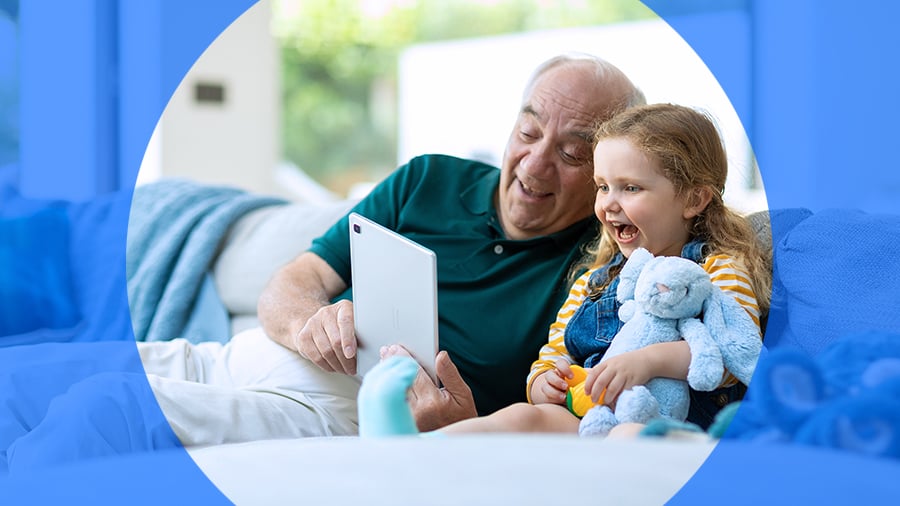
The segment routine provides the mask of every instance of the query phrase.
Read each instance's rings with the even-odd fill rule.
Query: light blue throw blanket
[[[270,205],[285,204],[284,200],[273,197],[255,195],[236,188],[204,185],[184,180],[169,179],[137,187],[134,192],[128,231],[126,255],[127,290],[136,341],[159,341],[183,337],[191,341],[228,339],[227,316],[214,290],[208,271],[229,228],[246,213]],[[225,321],[225,335],[211,336],[215,331],[202,332],[201,327],[214,328],[217,314]]]

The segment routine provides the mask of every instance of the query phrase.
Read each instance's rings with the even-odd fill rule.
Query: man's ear
[[[711,188],[706,187],[695,187],[686,195],[685,204],[683,214],[684,219],[692,219],[704,211],[713,197]]]

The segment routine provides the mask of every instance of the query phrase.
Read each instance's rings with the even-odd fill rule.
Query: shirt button
[[[499,255],[503,253],[504,249],[502,245],[498,244],[494,246],[493,250],[495,254]]]

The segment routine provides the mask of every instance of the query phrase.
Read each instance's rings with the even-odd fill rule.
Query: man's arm
[[[346,300],[331,305],[330,300],[348,287],[330,265],[317,255],[307,252],[299,256],[276,272],[260,295],[257,310],[260,321],[267,335],[280,344],[299,353],[325,370],[356,374],[356,340],[353,328],[353,317],[352,304]]]

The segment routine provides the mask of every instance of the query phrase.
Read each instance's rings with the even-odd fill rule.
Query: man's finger
[[[420,365],[417,375],[412,386],[412,390],[415,395],[423,397],[430,396],[434,397],[439,395],[439,389],[438,387],[427,373]]]
[[[341,371],[343,369],[340,363],[335,356],[331,347],[331,343],[327,335],[323,332],[318,332],[313,334],[313,340],[318,358],[313,361],[324,370],[331,372]]]
[[[348,359],[354,358],[356,355],[357,343],[355,334],[352,304],[348,301],[340,301],[338,306],[337,317],[337,322],[343,356]]]
[[[327,341],[320,338],[316,343],[320,350],[322,355],[335,372],[342,372],[345,374],[352,375],[356,373],[356,359],[346,357],[343,347],[342,324],[340,320],[340,313],[341,309],[345,304],[338,303],[330,307],[319,315]],[[352,328],[352,313],[351,315],[351,330]]]
[[[438,388],[420,365],[417,375],[410,389],[414,401],[418,401],[419,397],[435,396],[438,392]],[[393,356],[403,356],[412,357],[408,350],[401,346],[395,344],[387,347],[383,350],[382,359]]]
[[[442,351],[437,355],[435,364],[437,377],[441,382],[445,391],[459,404],[471,404],[474,411],[474,402],[470,387],[465,383],[458,370],[446,351]]]

